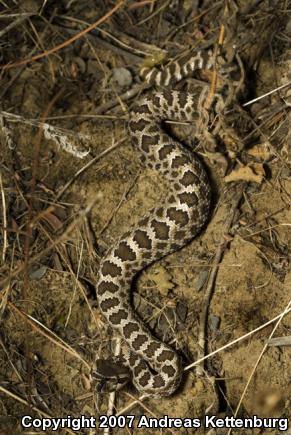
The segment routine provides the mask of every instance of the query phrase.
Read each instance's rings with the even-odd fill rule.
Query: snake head
[[[123,366],[121,362],[102,359],[97,359],[94,363],[92,368],[91,375],[92,382],[96,389],[98,393],[111,392],[120,390],[130,379],[130,373],[127,367]]]

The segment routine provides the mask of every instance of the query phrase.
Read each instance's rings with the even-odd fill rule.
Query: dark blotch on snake
[[[139,328],[139,327],[136,323],[130,322],[123,328],[123,332],[126,338],[130,338],[131,334],[134,332],[138,332]]]
[[[175,221],[175,222],[177,226],[179,225],[183,226],[187,225],[189,221],[188,214],[185,212],[172,207],[167,210],[167,215],[171,220]]]
[[[157,361],[161,362],[168,361],[168,360],[171,361],[175,356],[175,355],[174,351],[167,350],[163,350],[161,354],[157,357]]]
[[[154,107],[159,107],[160,105],[160,94],[158,93],[154,93],[152,98],[152,102]],[[156,133],[156,128],[154,128],[154,129]]]
[[[135,253],[125,241],[121,241],[123,242],[120,242],[116,250],[115,248],[114,254],[120,258],[121,260],[128,261],[133,261],[136,259],[136,255]]]
[[[105,261],[102,266],[102,273],[105,275],[110,275],[111,277],[115,277],[121,275],[122,271],[122,270],[120,267],[109,261]]]
[[[160,71],[156,68],[155,68],[151,70],[146,74],[146,77],[145,75],[146,81],[148,81],[150,83],[154,83],[156,79],[159,72]]]
[[[143,248],[148,250],[152,249],[152,244],[151,240],[145,231],[141,230],[136,230],[134,235],[133,240],[137,243],[140,248]]]
[[[185,107],[187,103],[187,93],[185,92],[180,92],[179,97],[180,108],[181,107]]]
[[[134,374],[137,378],[143,370],[143,367],[141,365],[137,365],[134,369]]]
[[[197,195],[194,193],[193,193],[184,192],[178,195],[179,199],[182,204],[187,204],[190,208],[192,207],[198,203]]]
[[[146,335],[142,334],[141,334],[137,336],[132,343],[132,347],[136,350],[140,350],[139,349],[148,339]]]
[[[164,104],[164,108],[165,106],[167,111],[168,108],[171,108],[174,102],[174,97],[175,93],[173,92],[169,92],[165,91],[164,94],[164,96],[165,100],[163,104]]]
[[[120,324],[122,320],[124,320],[128,318],[128,313],[123,309],[118,309],[120,310],[116,313],[111,314],[109,317],[109,321],[114,325],[118,325]]]
[[[105,312],[109,310],[114,307],[118,306],[119,304],[119,299],[115,297],[113,297],[102,301],[100,304],[100,308]]]
[[[156,376],[154,379],[153,387],[158,389],[159,388],[163,387],[165,384],[165,383],[162,377],[159,375],[160,376]]]
[[[130,365],[130,366],[134,366],[137,361],[140,358],[132,352],[131,351],[128,361]]]
[[[169,377],[173,377],[175,374],[175,370],[172,366],[166,365],[165,364],[162,368],[162,372],[163,372],[169,376]]]
[[[169,227],[166,223],[157,221],[156,219],[153,219],[151,223],[151,226],[154,230],[157,238],[161,240],[168,240],[169,236],[169,232],[170,228]]]
[[[189,171],[187,171],[179,181],[180,183],[186,187],[194,184],[198,184],[199,183],[199,179],[198,178],[193,172]]]
[[[134,111],[133,109],[133,114],[135,113],[139,113],[143,115],[145,114],[149,114],[151,113],[149,108],[147,104],[148,103],[143,103],[143,104],[135,106]]]
[[[156,144],[156,143],[153,137],[151,136],[144,135],[142,138],[142,142],[141,147],[144,152],[149,153],[150,149],[150,147]]]
[[[150,373],[146,372],[139,380],[140,385],[144,386],[145,388],[146,384],[147,386],[150,379],[151,376]]]
[[[107,292],[114,294],[115,293],[118,291],[119,287],[115,284],[111,282],[106,282],[104,281],[100,283],[97,289],[97,293],[98,295],[102,295]]]
[[[175,157],[172,163],[172,167],[175,168],[179,168],[186,164],[189,165],[189,160],[186,156],[182,155],[183,156],[179,156]]]
[[[163,146],[158,152],[160,160],[164,160],[169,154],[177,148],[172,144],[169,145]]]
[[[161,208],[156,209],[156,215],[160,218],[162,218],[164,214],[164,208],[160,207]]]
[[[151,342],[153,343],[150,343],[145,351],[145,354],[150,358],[151,358],[155,355],[156,351],[160,348],[160,344],[156,342]]]
[[[144,128],[148,125],[148,121],[144,120],[145,119],[141,119],[137,121],[135,121],[131,120],[128,125],[130,130],[134,132],[136,131],[140,131],[144,130]]]

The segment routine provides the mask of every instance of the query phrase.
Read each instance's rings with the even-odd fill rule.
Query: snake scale
[[[162,90],[154,92],[137,102],[131,110],[128,128],[132,143],[140,152],[142,160],[146,166],[157,171],[168,180],[169,193],[163,205],[153,208],[132,228],[117,241],[109,250],[100,265],[100,273],[96,288],[98,304],[109,325],[120,334],[126,344],[119,358],[120,363],[130,369],[134,386],[143,394],[158,397],[171,395],[177,388],[181,380],[182,367],[180,358],[172,348],[154,337],[133,310],[130,301],[130,292],[132,281],[136,274],[150,264],[182,247],[198,234],[207,221],[210,208],[210,185],[204,168],[197,156],[167,134],[162,127],[163,120],[190,121],[197,121],[197,98],[188,92]],[[173,81],[177,81],[198,69],[210,69],[212,65],[212,56],[210,51],[196,53],[185,60],[175,62],[161,71],[146,68],[140,72],[146,81],[167,86]]]

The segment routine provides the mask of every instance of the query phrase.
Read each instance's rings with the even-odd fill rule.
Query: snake
[[[135,388],[143,395],[157,397],[167,397],[175,392],[181,381],[183,370],[181,358],[175,350],[154,336],[134,310],[131,303],[131,288],[134,277],[145,268],[163,257],[180,249],[191,241],[204,227],[210,214],[211,192],[209,180],[205,169],[198,156],[169,135],[165,130],[163,124],[165,120],[196,122],[198,115],[198,101],[196,96],[187,92],[167,89],[172,82],[177,82],[194,71],[200,69],[211,69],[213,65],[213,58],[211,50],[197,52],[170,64],[162,69],[145,67],[141,71],[142,78],[149,83],[154,83],[163,89],[150,92],[133,104],[129,114],[128,130],[133,146],[139,151],[141,159],[146,167],[158,172],[167,181],[169,192],[163,203],[151,209],[131,228],[112,245],[100,263],[99,277],[96,286],[97,301],[101,312],[112,329],[119,334],[124,344],[118,359],[119,363],[130,371],[131,380]]]

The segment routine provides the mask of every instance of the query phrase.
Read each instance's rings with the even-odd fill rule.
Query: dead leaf
[[[263,144],[258,144],[252,147],[247,153],[252,156],[261,160],[265,160],[264,161],[268,160],[271,156],[270,150],[266,144],[262,143]]]
[[[167,295],[170,289],[171,290],[175,285],[171,281],[172,277],[168,271],[163,267],[162,266],[158,266],[152,271],[147,273],[148,278],[153,281],[156,285],[158,289],[162,294],[166,294]]]
[[[262,164],[256,163],[258,164],[254,164],[246,166],[239,167],[239,168],[232,171],[228,176],[224,177],[225,182],[242,181],[254,182],[260,184],[261,184],[265,175],[265,172]]]

